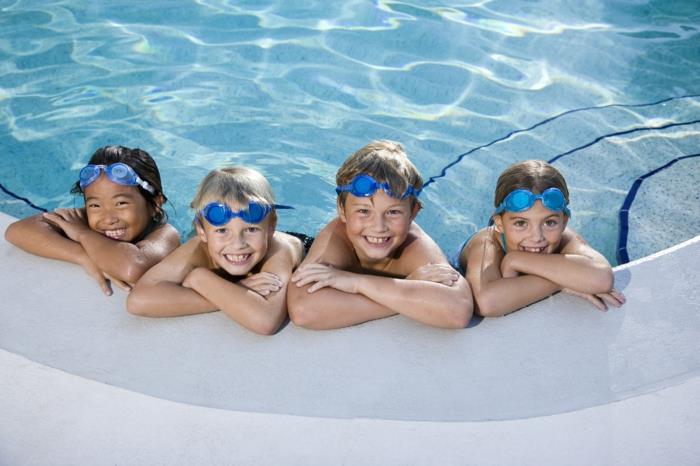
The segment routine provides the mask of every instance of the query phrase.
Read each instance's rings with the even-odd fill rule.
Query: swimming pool
[[[633,259],[670,246],[700,233],[700,204],[695,188],[700,178],[700,157],[686,157],[653,174],[673,160],[700,153],[700,83],[695,75],[700,63],[700,14],[688,1],[609,4],[603,1],[567,6],[552,2],[419,2],[361,1],[334,3],[188,1],[170,2],[0,1],[0,109],[2,120],[0,183],[8,191],[46,209],[80,204],[67,192],[93,149],[109,143],[143,147],[155,157],[161,170],[171,219],[183,233],[189,230],[189,203],[198,182],[210,168],[228,164],[251,165],[269,177],[280,202],[296,206],[295,213],[280,215],[280,228],[313,234],[334,215],[334,173],[344,158],[373,138],[400,140],[430,185],[425,191],[419,222],[447,252],[488,220],[495,177],[511,162],[526,158],[555,159],[570,185],[574,227],[614,263],[620,223],[618,212],[637,179],[649,174],[629,204],[628,254]],[[18,217],[35,211],[24,202],[3,193],[0,210]]]

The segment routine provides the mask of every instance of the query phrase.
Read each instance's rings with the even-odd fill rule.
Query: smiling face
[[[498,231],[505,234],[505,245],[506,251],[522,251],[534,253],[554,253],[558,250],[568,219],[562,212],[549,210],[538,199],[530,209],[522,212],[504,212],[503,214],[494,216],[494,222]]]
[[[275,228],[275,223],[272,215],[268,215],[262,222],[257,224],[247,223],[238,217],[234,218],[226,224],[218,227],[210,224],[204,219],[197,219],[196,226],[197,233],[201,241],[205,243],[210,257],[216,266],[222,269],[232,276],[245,276],[266,256]],[[227,202],[227,205],[234,211],[239,211],[244,207],[236,203]]]
[[[389,196],[381,190],[377,190],[372,197],[357,197],[351,194],[347,195],[344,206],[338,204],[338,211],[340,219],[345,225],[346,233],[360,261],[363,266],[376,266],[390,260],[395,250],[405,242],[412,222],[420,207],[417,202],[411,207],[411,198],[400,200]]]
[[[99,178],[84,188],[84,194],[88,225],[93,230],[115,240],[128,242],[132,242],[141,236],[149,224],[153,215],[153,210],[139,191],[137,187],[120,185],[109,180],[105,175],[101,174]]]

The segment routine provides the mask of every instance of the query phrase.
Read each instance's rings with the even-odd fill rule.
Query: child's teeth
[[[227,260],[228,260],[232,262],[242,262],[246,260],[249,256],[249,254],[239,255],[234,255],[228,254],[229,255],[226,255]]]
[[[105,235],[111,238],[116,238],[121,237],[125,233],[125,229],[119,229],[117,230],[107,230],[105,231]]]

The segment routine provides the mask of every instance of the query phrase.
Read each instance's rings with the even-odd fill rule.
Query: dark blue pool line
[[[644,180],[668,168],[681,160],[700,156],[700,153],[696,153],[679,157],[672,160],[663,165],[652,170],[636,179],[627,194],[619,213],[619,231],[616,255],[618,264],[624,264],[629,262],[629,257],[627,249],[629,211],[639,189]]]
[[[545,119],[527,128],[514,130],[501,137],[479,146],[473,148],[459,155],[451,162],[441,169],[440,174],[430,177],[424,184],[424,188],[439,179],[446,176],[447,170],[459,163],[465,157],[477,151],[491,146],[495,144],[506,140],[517,134],[525,133],[533,130],[543,125],[567,115],[590,110],[596,110],[610,108],[635,108],[659,105],[665,103],[672,101],[700,97],[700,94],[691,94],[680,96],[667,98],[652,102],[636,104],[611,104],[599,106],[590,106],[569,110]],[[597,140],[588,145],[577,148],[564,154],[559,154],[554,160],[559,157],[584,148],[594,144],[601,139]],[[647,129],[663,129],[663,127],[656,128],[650,127]],[[609,137],[620,134],[605,135]],[[636,129],[641,130],[642,128]]]
[[[28,199],[20,196],[7,189],[0,182],[0,189],[7,194],[19,200],[23,201],[29,206],[35,209],[43,212],[47,212],[47,209],[38,206],[34,204]]]
[[[700,119],[678,123],[670,123],[665,125],[653,127],[638,127],[616,132],[610,133],[600,136],[588,143],[557,155],[548,161],[550,164],[570,154],[589,147],[605,139],[612,137],[624,135],[642,131],[661,130],[670,128],[695,124],[700,123]]]

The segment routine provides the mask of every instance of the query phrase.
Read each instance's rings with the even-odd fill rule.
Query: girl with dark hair
[[[85,208],[65,208],[19,220],[9,226],[5,233],[6,240],[24,250],[39,256],[71,262],[82,266],[98,283],[106,295],[112,294],[110,281],[128,292],[141,275],[179,245],[179,235],[174,227],[166,223],[166,216],[162,207],[167,199],[163,193],[159,172],[155,162],[146,151],[119,146],[108,146],[97,149],[86,166],[81,169],[79,179],[70,192],[83,195]]]

